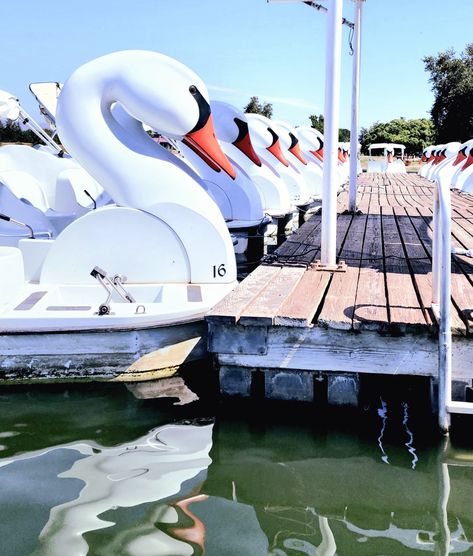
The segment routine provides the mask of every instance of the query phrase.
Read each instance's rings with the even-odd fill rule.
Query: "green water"
[[[98,385],[0,389],[0,555],[5,556],[43,555],[60,556],[90,555],[233,556],[398,555],[427,553],[442,554],[473,554],[473,442],[452,440],[447,444],[431,433],[436,421],[414,413],[412,401],[387,394],[376,396],[358,413],[315,413],[313,408],[280,404],[218,402],[177,407],[169,400],[137,400],[121,385]]]

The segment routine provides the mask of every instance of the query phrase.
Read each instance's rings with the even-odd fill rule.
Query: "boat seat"
[[[8,170],[2,169],[0,172],[0,180],[17,198],[26,200],[28,203],[44,212],[49,208],[49,204],[40,182],[35,177],[28,173],[20,170]]]
[[[48,253],[51,246],[55,240],[49,239],[21,239],[18,243],[18,247],[21,253],[24,267],[24,279],[29,282],[31,281],[38,282],[44,261]]]
[[[17,247],[4,246],[0,246],[0,311],[3,311],[15,303],[23,289],[25,280],[23,258],[21,251]]]

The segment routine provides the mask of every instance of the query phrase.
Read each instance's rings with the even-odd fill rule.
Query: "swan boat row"
[[[62,147],[51,141],[39,150],[17,144],[0,148],[0,377],[9,380],[31,380],[40,376],[57,378],[111,376],[119,380],[147,380],[154,377],[151,371],[172,372],[179,364],[206,356],[204,314],[237,285],[236,243],[270,223],[276,230],[292,221],[296,210],[320,199],[324,139],[312,129],[295,129],[284,123],[247,115],[226,103],[210,102],[205,83],[186,66],[157,52],[123,51],[91,61],[75,71],[63,86],[57,85],[58,97],[41,111],[56,128]],[[144,124],[177,147],[178,154],[161,146],[145,131]],[[2,112],[13,119],[11,98],[4,94]]]
[[[431,181],[438,181],[441,179],[447,183],[450,188],[468,194],[473,193],[473,138],[463,143],[457,142],[452,142],[442,145],[432,145],[423,150],[422,161],[424,164],[419,171],[419,175]]]

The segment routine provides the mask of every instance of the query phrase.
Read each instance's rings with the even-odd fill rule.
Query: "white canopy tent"
[[[405,145],[401,144],[391,143],[374,143],[376,144],[371,144],[368,148],[370,158],[372,155],[372,150],[376,150],[391,151],[394,153],[396,149],[401,150],[401,156],[404,157],[404,153],[406,148]]]

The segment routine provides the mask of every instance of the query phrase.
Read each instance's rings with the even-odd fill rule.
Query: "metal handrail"
[[[438,399],[438,414],[440,430],[444,433],[448,433],[450,426],[450,415],[447,407],[451,402],[452,352],[451,318],[450,313],[451,285],[451,203],[450,184],[440,176],[437,180],[434,196],[432,262],[432,306],[439,322],[438,373],[439,386]]]

